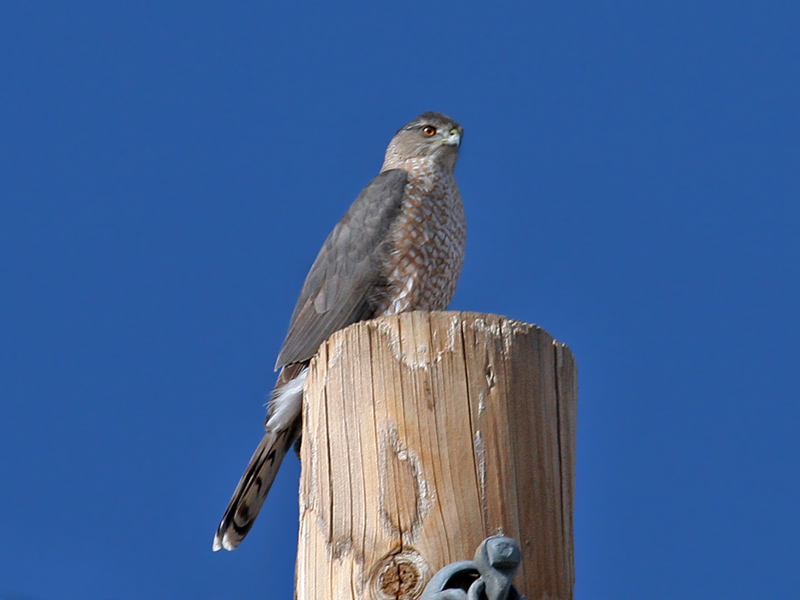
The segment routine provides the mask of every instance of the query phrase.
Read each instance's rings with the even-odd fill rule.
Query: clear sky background
[[[321,3],[162,1],[131,2],[4,2],[0,11],[0,600],[118,600],[291,598],[296,541],[298,460],[290,455],[252,533],[234,553],[211,553],[213,530],[259,437],[274,361],[305,274],[328,231],[380,166],[385,146],[398,127],[425,110],[441,110],[461,122],[466,132],[457,174],[468,218],[468,253],[453,309],[498,313],[540,325],[575,351],[580,373],[576,516],[577,600],[800,598],[800,442],[800,352],[800,2],[791,1],[357,2]]]

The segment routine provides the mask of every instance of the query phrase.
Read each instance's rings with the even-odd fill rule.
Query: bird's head
[[[463,136],[463,128],[455,121],[443,114],[435,112],[426,112],[402,127],[392,139],[387,149],[384,169],[391,168],[402,168],[402,163],[411,159],[432,159],[437,163],[446,168],[453,169],[458,156],[458,152]]]

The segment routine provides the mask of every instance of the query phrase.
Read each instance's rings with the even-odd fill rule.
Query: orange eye
[[[422,130],[423,134],[428,137],[430,137],[436,134],[436,128],[430,125],[426,125]]]

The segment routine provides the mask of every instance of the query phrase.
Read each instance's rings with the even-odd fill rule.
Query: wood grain
[[[572,599],[574,579],[573,514],[577,387],[576,367],[570,350],[540,328],[494,315],[450,312],[414,312],[355,324],[331,336],[312,361],[305,392],[296,593],[298,600],[415,600],[432,574],[448,563],[471,558],[481,540],[499,531],[520,541],[524,561],[514,583],[531,600]]]

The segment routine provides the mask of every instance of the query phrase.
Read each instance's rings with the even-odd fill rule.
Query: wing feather
[[[293,314],[288,333],[278,356],[276,369],[291,363],[308,360],[315,354],[320,344],[334,332],[352,323],[372,316],[373,309],[370,302],[381,282],[380,267],[385,261],[390,250],[387,240],[391,224],[398,217],[404,196],[408,175],[405,171],[395,169],[382,172],[367,185],[329,235],[322,247],[307,276]]]

